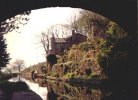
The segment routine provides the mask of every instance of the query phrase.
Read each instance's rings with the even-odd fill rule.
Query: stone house
[[[50,53],[56,54],[57,55],[61,55],[64,50],[68,49],[74,44],[78,44],[82,42],[86,41],[87,38],[88,37],[82,34],[77,32],[74,31],[76,30],[72,30],[72,35],[66,38],[55,38],[54,35],[51,37],[51,48]]]

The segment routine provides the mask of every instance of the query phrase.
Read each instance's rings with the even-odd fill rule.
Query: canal
[[[77,84],[71,84],[60,82],[51,81],[43,79],[29,80],[19,76],[9,79],[5,84],[4,82],[1,86],[0,84],[0,100],[136,100],[135,95],[136,91],[133,91],[133,88],[126,88],[120,87],[122,88],[116,87],[112,88],[100,86],[96,86]]]

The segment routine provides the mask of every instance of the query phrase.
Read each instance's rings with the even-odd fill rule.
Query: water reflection
[[[23,91],[28,91],[29,89],[29,88],[25,82],[5,82],[1,84],[0,85],[0,100],[16,100],[18,99],[13,99],[15,96],[16,92],[20,93],[18,92]],[[19,96],[20,95],[16,96],[19,97]]]
[[[23,81],[21,81],[20,77],[15,77],[17,78],[13,78],[8,81],[3,81],[5,82],[0,83],[0,100],[42,100],[42,98],[34,92],[30,90],[28,85]]]
[[[87,86],[79,86],[71,85],[64,83],[48,82],[48,88],[47,86],[48,90],[48,96],[49,100],[56,100],[54,99],[61,100],[100,100],[102,98],[102,94],[100,90],[98,89],[93,89],[91,86],[91,88]],[[55,98],[53,99],[52,97],[54,96]]]
[[[30,89],[34,91],[44,99],[42,100],[101,100],[101,99],[103,95],[100,89],[95,88],[88,86],[83,86],[64,83],[62,82],[48,81],[44,79],[38,79],[40,78],[33,80],[35,81],[29,80],[31,81],[21,78],[21,80],[26,82],[30,88]]]
[[[42,87],[40,88],[45,88],[45,92],[43,92],[43,97],[41,96],[43,99],[43,100],[100,100],[102,98],[102,94],[100,90],[99,89],[95,89],[91,87],[85,86],[73,85],[61,82],[60,83],[58,82],[52,81],[48,81],[44,79],[35,79],[37,80],[33,81],[39,84],[39,88]],[[44,99],[44,94],[46,98]],[[32,83],[34,84],[36,83]],[[33,88],[32,90],[34,90]]]
[[[25,79],[25,78],[18,76],[18,77],[10,79],[9,81],[12,82],[16,82],[20,81],[24,82],[28,85],[29,89],[33,91],[40,96],[43,100],[47,100],[47,94],[48,90],[47,92],[47,87],[45,86],[43,86],[42,82],[43,84],[42,79],[38,79],[34,81]],[[19,77],[20,77],[20,78],[19,79]]]
[[[40,78],[34,80],[34,81],[30,79],[31,80],[24,79],[26,78],[18,77],[17,78],[13,78],[10,80],[8,81],[13,82],[18,82],[16,81],[25,82],[28,86],[29,88],[37,94],[44,100],[136,100],[136,95],[137,91],[133,91],[137,89],[132,87],[131,88],[127,87],[113,87],[107,86],[101,87],[84,85],[74,84],[69,84],[61,82],[49,81],[44,79],[40,79]]]
[[[43,80],[39,79],[41,80],[38,80],[38,84],[41,85],[43,84],[43,86],[47,86],[48,93],[47,96],[47,100],[137,100],[137,88],[132,86],[130,87],[124,85],[122,86],[116,86],[112,84],[113,85],[104,86],[106,85],[100,86],[83,85],[79,84],[69,84],[61,82],[49,81]]]

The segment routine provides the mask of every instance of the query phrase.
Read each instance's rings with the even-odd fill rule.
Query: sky
[[[37,64],[37,63],[46,61],[45,58],[43,48],[39,47],[41,46],[37,44],[38,42],[38,35],[42,32],[43,32],[50,26],[56,24],[68,24],[70,20],[74,14],[77,15],[81,9],[66,7],[67,8],[59,7],[55,7],[53,8],[46,8],[42,9],[32,10],[30,16],[29,14],[30,19],[27,24],[20,28],[20,33],[13,31],[14,32],[10,32],[5,36],[7,41],[7,52],[10,53],[10,57],[13,59],[9,62],[11,63],[15,61],[17,59],[21,59],[25,61],[26,68],[27,67],[29,67],[31,65]]]

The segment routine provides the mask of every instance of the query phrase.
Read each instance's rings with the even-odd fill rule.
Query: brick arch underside
[[[16,15],[24,11],[37,9],[49,7],[69,7],[86,9],[87,10],[92,11],[101,15],[115,22],[123,28],[129,33],[133,34],[137,33],[137,12],[136,14],[137,8],[137,0],[8,0],[10,1],[5,0],[1,0],[0,3],[0,22],[5,20],[6,19]]]

